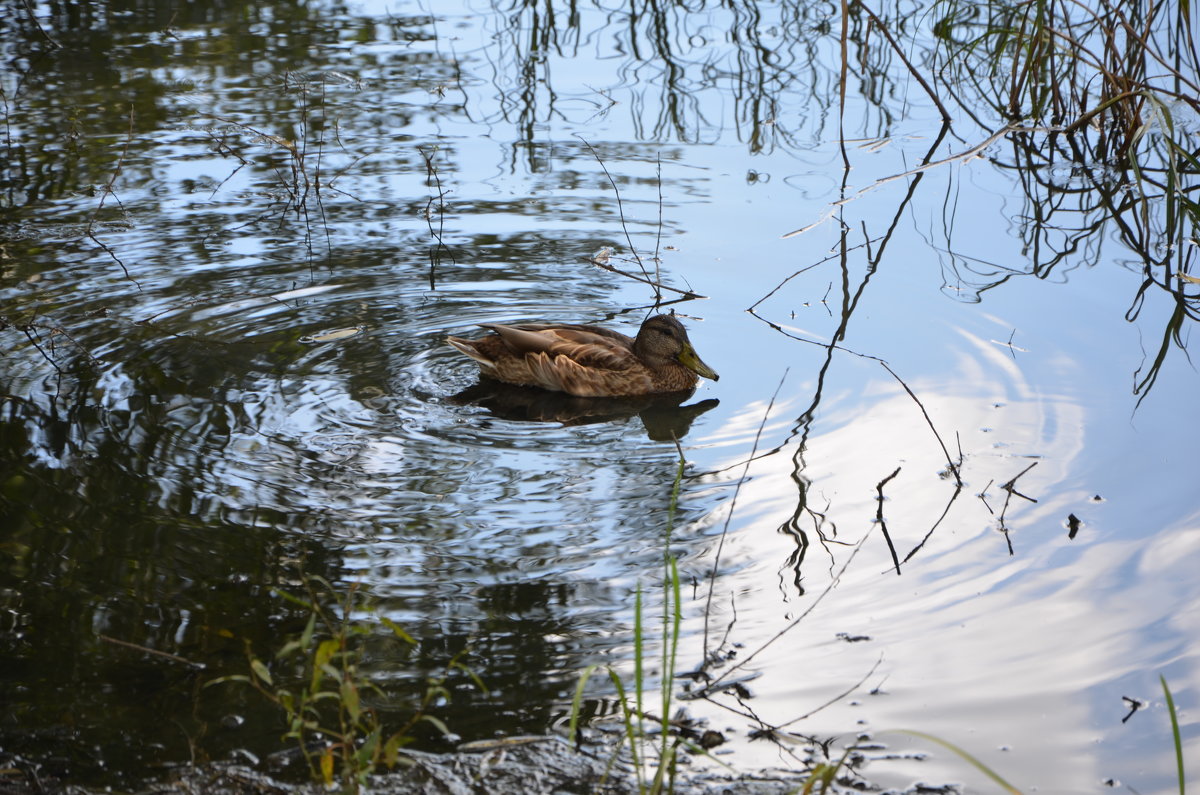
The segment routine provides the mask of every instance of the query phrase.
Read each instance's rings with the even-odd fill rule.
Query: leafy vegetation
[[[400,759],[400,750],[413,741],[413,729],[420,723],[427,723],[443,734],[450,734],[446,725],[429,711],[437,701],[451,698],[444,681],[452,668],[463,671],[484,691],[483,683],[456,657],[448,663],[446,674],[428,679],[422,698],[403,725],[389,733],[376,710],[366,703],[371,696],[385,697],[361,669],[362,642],[380,626],[404,644],[415,646],[417,642],[400,626],[383,615],[371,622],[355,618],[357,612],[370,609],[357,582],[340,592],[324,578],[310,575],[303,578],[306,594],[302,597],[276,589],[275,595],[309,612],[305,629],[278,649],[271,664],[247,647],[249,674],[220,677],[207,683],[239,682],[248,684],[282,710],[288,726],[283,738],[294,741],[306,761],[313,778],[328,787],[338,784],[343,792],[358,793],[381,766],[394,767]]]

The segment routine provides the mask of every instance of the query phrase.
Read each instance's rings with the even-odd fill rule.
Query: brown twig
[[[649,278],[645,278],[629,272],[621,270],[605,262],[597,261],[594,257],[588,260],[592,264],[605,270],[637,281],[645,283],[659,290],[669,291],[681,295],[687,299],[702,299],[707,297],[689,290],[685,290],[668,286]]]
[[[839,584],[842,577],[870,535],[870,529],[854,545],[850,554],[828,584],[799,615],[756,649],[737,663],[726,670],[708,686],[713,688],[728,678],[731,674],[745,666],[751,661],[785,635],[789,633],[814,611],[829,593]]]
[[[915,545],[905,557],[902,562],[906,562],[912,558],[928,541],[936,530],[948,515],[950,508],[958,497],[962,489],[962,485],[956,487],[955,491],[947,502],[941,514],[933,524],[919,543]]]
[[[854,684],[819,706],[805,714],[773,727],[774,730],[778,730],[811,717],[819,712],[845,698],[864,684],[875,672],[884,659],[881,655],[868,671]]]
[[[915,78],[939,110],[943,122],[950,122],[952,118],[948,111],[941,102],[937,95],[921,74],[910,62],[902,49],[895,40],[886,26],[862,0],[857,0],[857,5],[865,11],[886,39],[908,70],[911,76]]]
[[[120,204],[113,187],[117,178],[120,174],[133,137],[135,120],[134,107],[131,103],[129,110],[129,127],[124,145],[116,166],[101,193],[100,200],[87,225],[84,235],[103,249],[121,268],[125,277],[141,290],[141,284],[131,276],[127,268],[111,249],[100,241],[93,232],[93,228],[108,196],[112,195]]]
[[[432,179],[437,189],[437,197],[430,196],[425,209],[425,215],[430,232],[437,241],[437,246],[430,250],[430,264],[429,281],[430,289],[436,289],[435,282],[435,275],[436,267],[440,260],[441,251],[446,251],[450,256],[452,263],[456,264],[452,251],[444,244],[444,216],[445,206],[444,202],[447,192],[442,185],[439,173],[433,160],[433,153],[419,148],[427,169],[427,178]],[[438,226],[434,228],[432,213],[435,200],[437,204]]]
[[[1033,132],[1038,131],[1055,132],[1054,128],[1025,127],[1009,124],[993,132],[987,137],[966,150],[934,161],[925,162],[909,170],[878,179],[860,189],[851,196],[840,199],[832,206],[841,206],[851,200],[859,198],[881,186],[896,180],[916,175],[949,163],[968,160],[977,156],[998,140],[1014,132]],[[821,220],[782,235],[781,240],[794,237],[816,226],[828,216],[824,216]]]
[[[22,3],[30,17],[31,20],[41,36],[55,49],[62,49],[62,45],[52,37],[46,31],[42,26],[37,17],[36,11],[28,0],[22,0]]]
[[[126,641],[121,640],[102,634],[96,636],[101,640],[119,646],[140,651],[144,653],[165,658],[175,662],[179,662],[197,670],[203,670],[206,665],[186,659],[180,656]]]
[[[662,286],[651,279],[639,254],[631,239],[623,209],[623,204],[620,192],[615,181],[609,172],[604,162],[591,144],[580,134],[575,135],[587,147],[602,169],[614,191],[617,203],[621,226],[631,253],[638,264],[645,279],[638,279],[656,288],[656,297],[660,296],[657,290]]]

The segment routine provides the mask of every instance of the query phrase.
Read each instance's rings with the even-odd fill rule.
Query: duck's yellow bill
[[[686,345],[684,349],[678,356],[678,361],[686,367],[702,377],[717,381],[719,380],[719,375],[701,360],[694,350],[690,345]]]

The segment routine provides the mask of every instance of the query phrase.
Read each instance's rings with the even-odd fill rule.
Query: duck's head
[[[685,328],[679,320],[672,315],[655,315],[647,319],[642,325],[633,346],[635,355],[648,366],[655,370],[671,362],[677,362],[698,375],[715,381],[719,380],[718,374],[702,361],[693,348]]]

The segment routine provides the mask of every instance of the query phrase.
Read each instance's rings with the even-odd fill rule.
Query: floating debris
[[[356,326],[320,332],[318,334],[302,336],[298,341],[303,344],[313,344],[340,341],[358,335],[365,331],[365,326]]]

